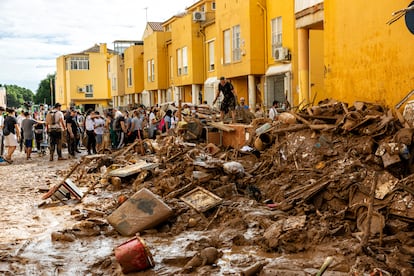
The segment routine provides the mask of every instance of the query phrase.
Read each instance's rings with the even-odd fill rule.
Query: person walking
[[[223,100],[220,106],[221,119],[223,122],[224,118],[224,115],[230,112],[232,117],[232,122],[234,123],[236,122],[235,117],[236,98],[237,96],[233,86],[229,81],[227,81],[225,77],[221,77],[220,80],[214,101],[213,100],[213,105],[216,103],[217,99],[220,94],[220,92],[223,93]]]
[[[56,103],[51,111],[49,111],[46,117],[47,132],[49,136],[50,142],[50,161],[54,161],[54,154],[55,148],[58,156],[58,160],[67,160],[62,155],[62,134],[66,129],[64,121],[64,116],[61,110],[61,103]]]
[[[66,120],[67,131],[66,136],[67,134],[68,151],[69,155],[71,158],[75,158],[77,147],[78,138],[77,140],[78,134],[78,126],[76,120],[77,111],[71,107],[69,115],[65,118]]]
[[[26,111],[27,112],[24,112],[25,119],[23,119],[21,124],[23,137],[24,141],[26,156],[26,160],[30,160],[32,151],[34,135],[34,127],[35,125],[44,123],[45,122],[35,120],[31,118],[30,117],[30,113]]]
[[[7,154],[4,158],[7,162],[11,164],[13,162],[12,160],[12,156],[15,150],[18,145],[18,140],[20,140],[20,131],[15,114],[15,110],[11,108],[6,108],[7,115],[4,121],[3,133],[4,137],[4,145],[7,149]]]

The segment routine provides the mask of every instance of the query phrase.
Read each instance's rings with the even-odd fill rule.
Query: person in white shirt
[[[274,102],[273,100],[273,104],[269,111],[269,117],[272,121],[277,120],[278,113],[277,109],[279,104],[279,102],[275,100]]]
[[[95,124],[94,119],[97,117],[92,110],[88,110],[86,115],[85,122],[85,130],[88,137],[87,147],[88,153],[88,155],[95,154],[97,153],[96,148],[95,128]]]
[[[97,152],[100,152],[103,148],[103,138],[105,122],[105,119],[101,116],[100,115],[98,111],[95,111],[95,115],[97,116],[94,121],[95,125],[96,143],[96,148]]]

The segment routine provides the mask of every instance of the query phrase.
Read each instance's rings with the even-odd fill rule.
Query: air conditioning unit
[[[277,48],[276,48],[273,55],[275,60],[278,61],[282,61],[289,60],[289,49],[284,47],[279,47]]]
[[[206,17],[205,12],[195,11],[197,12],[193,12],[193,21],[202,22],[200,21],[205,21],[206,19]]]
[[[86,88],[84,87],[78,87],[78,92],[81,93],[85,93],[86,92]]]

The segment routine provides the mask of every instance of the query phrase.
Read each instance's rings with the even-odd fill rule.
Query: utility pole
[[[147,16],[148,7],[143,8],[145,9],[145,13],[146,23],[148,23],[148,14]]]

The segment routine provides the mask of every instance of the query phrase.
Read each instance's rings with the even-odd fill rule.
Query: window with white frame
[[[89,58],[87,57],[71,57],[66,60],[66,70],[89,70]]]
[[[272,48],[273,58],[276,48],[283,46],[282,45],[282,17],[278,17],[271,20],[271,24],[272,42]]]
[[[155,81],[155,62],[153,58],[151,61],[151,80],[154,81]]]
[[[85,98],[93,98],[93,85],[91,84],[87,85],[85,87],[86,90],[85,93]]]
[[[209,66],[208,71],[211,71],[215,70],[215,66],[214,53],[214,41],[210,41],[209,43],[208,41],[208,52],[209,62]]]
[[[233,26],[232,30],[233,30],[232,34],[233,34],[233,41],[232,47],[233,57],[233,61],[236,62],[241,60],[241,46],[240,29],[240,25],[235,25],[237,26]]]
[[[127,83],[128,87],[132,87],[132,68],[127,68]]]
[[[183,47],[182,50],[182,66],[183,70],[182,73],[183,75],[187,75],[188,73],[188,62],[187,47]]]
[[[182,53],[181,49],[177,49],[177,75],[180,76],[182,75]]]
[[[223,39],[224,57],[224,64],[229,64],[231,61],[231,48],[230,42],[231,44],[230,37],[230,30],[228,29],[223,31]]]
[[[150,82],[151,80],[151,60],[148,60],[147,63],[147,81]]]

